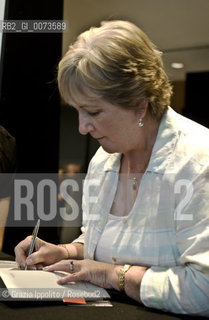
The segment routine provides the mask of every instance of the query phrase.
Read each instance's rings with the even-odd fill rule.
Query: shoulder
[[[183,133],[192,137],[196,136],[196,134],[202,134],[205,136],[209,137],[209,129],[198,123],[178,113],[171,109],[169,111],[170,116],[173,120],[178,125],[178,129]],[[208,144],[209,146],[209,143]]]
[[[191,158],[195,159],[203,164],[208,163],[209,157],[209,129],[196,122],[181,115],[175,112],[174,110],[170,109],[169,112],[169,118],[176,130],[178,135],[178,142],[176,147],[176,151],[185,157],[191,156]]]
[[[175,111],[170,107],[169,106],[165,114],[166,120],[166,122],[170,123],[176,128],[186,134],[193,135],[197,132],[202,133],[206,134],[204,135],[209,135],[209,129],[206,127],[184,116],[180,114]]]

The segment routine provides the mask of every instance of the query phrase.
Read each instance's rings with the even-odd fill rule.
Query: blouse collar
[[[167,166],[171,158],[177,142],[179,134],[176,121],[176,117],[177,113],[170,107],[168,107],[163,116],[160,123],[157,136],[152,152],[149,163],[146,170],[148,172],[164,173]],[[119,172],[120,168],[121,153],[114,153],[110,155],[104,167],[104,171],[110,171]]]

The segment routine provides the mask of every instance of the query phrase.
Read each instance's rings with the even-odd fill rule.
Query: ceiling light
[[[171,62],[171,67],[175,69],[180,69],[184,68],[184,64],[179,62],[173,62],[172,64]]]

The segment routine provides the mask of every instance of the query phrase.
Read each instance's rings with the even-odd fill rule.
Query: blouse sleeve
[[[170,268],[166,268],[154,266],[147,270],[142,280],[140,292],[141,300],[146,306],[176,313],[205,316],[209,316],[209,165],[207,165],[197,177],[192,181],[193,193],[191,199],[188,203],[182,210],[181,214],[176,219],[176,241],[180,255],[180,265]],[[183,220],[181,220],[182,214]]]

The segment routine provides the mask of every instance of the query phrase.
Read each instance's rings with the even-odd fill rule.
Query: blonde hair
[[[69,47],[69,50],[59,63],[58,74],[58,84],[61,95],[67,103],[74,105],[78,105],[78,95],[83,95],[85,99],[92,100],[101,98],[113,104],[116,104],[124,108],[138,109],[143,99],[147,99],[149,103],[149,110],[154,117],[158,119],[160,118],[169,104],[172,91],[168,78],[163,68],[161,54],[143,31],[133,24],[126,21],[111,21],[98,28],[91,28],[80,35],[75,43]]]

